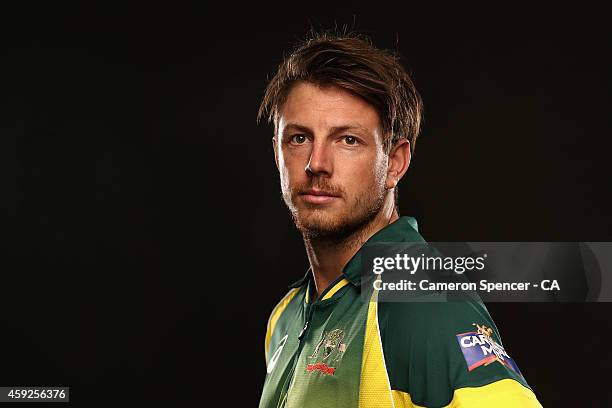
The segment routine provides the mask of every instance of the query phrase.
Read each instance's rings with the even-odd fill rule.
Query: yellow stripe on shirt
[[[270,341],[275,327],[278,320],[290,302],[297,293],[300,288],[294,288],[288,292],[273,310],[270,316],[267,324],[267,328],[265,340],[265,350],[266,362],[268,358],[268,350]]]
[[[478,387],[466,387],[455,390],[451,403],[443,408],[542,408],[534,393],[528,388],[524,386],[514,379],[502,379],[486,385]],[[395,408],[425,408],[412,402],[410,394],[396,390],[392,391]]]
[[[362,364],[359,395],[359,408],[393,408],[394,406],[392,398],[391,389],[385,363],[378,322],[377,307],[377,298],[378,292],[374,291],[368,306],[368,311],[365,332],[362,360]]]
[[[348,284],[350,282],[345,278],[340,281],[331,289],[323,296],[322,300],[326,300],[329,299],[337,292],[342,288]]]

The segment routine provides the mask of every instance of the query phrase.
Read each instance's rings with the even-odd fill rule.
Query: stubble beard
[[[300,209],[293,203],[300,198],[295,190],[283,190],[283,198],[289,210],[295,224],[305,240],[312,241],[326,242],[330,245],[345,245],[350,244],[354,241],[358,244],[360,233],[373,221],[383,208],[386,191],[382,180],[370,188],[366,189],[364,193],[357,196],[337,214],[331,214],[323,207],[319,208],[311,207],[306,215],[300,215]],[[346,194],[342,194],[342,200],[346,200]]]

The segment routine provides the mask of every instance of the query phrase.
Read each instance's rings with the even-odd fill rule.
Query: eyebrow
[[[368,129],[356,123],[350,123],[340,126],[335,126],[330,128],[330,134],[334,134],[341,133],[347,131],[353,130],[357,130],[366,134],[370,136],[371,132]],[[306,126],[295,123],[289,123],[283,128],[282,132],[283,134],[288,131],[293,130],[297,130],[306,133],[313,133],[311,129]]]

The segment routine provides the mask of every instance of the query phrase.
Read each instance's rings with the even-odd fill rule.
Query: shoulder
[[[414,402],[429,405],[444,405],[450,401],[455,390],[467,387],[480,387],[505,379],[511,379],[528,388],[527,384],[514,360],[503,347],[498,329],[483,303],[477,300],[469,301],[443,302],[423,302],[383,303],[379,305],[379,322],[386,363],[389,371],[389,378],[393,389],[410,393]]]
[[[476,301],[447,302],[443,301],[424,301],[422,302],[394,302],[380,303],[378,307],[378,321],[385,351],[394,356],[395,361],[405,360],[404,363],[414,365],[415,360],[424,365],[430,364],[435,357],[430,353],[434,347],[438,358],[454,356],[461,353],[460,345],[457,340],[457,336],[463,333],[477,330],[477,325],[490,328],[493,336],[501,345],[501,339],[497,328],[483,303]],[[429,354],[428,360],[422,358]],[[410,353],[405,352],[410,349]]]
[[[402,302],[388,302],[379,304],[379,324],[403,335],[424,336],[439,334],[456,331],[460,333],[470,329],[474,323],[489,323],[494,326],[493,322],[484,304],[478,300],[460,301],[446,301],[440,300],[426,301]],[[495,333],[498,329],[494,328]]]
[[[295,296],[300,290],[300,288],[292,288],[285,294],[272,310],[268,322],[268,326],[272,325],[274,324],[274,320],[278,318],[284,311]]]
[[[279,321],[283,315],[302,288],[298,287],[299,288],[293,288],[286,293],[273,309],[269,316],[266,328],[265,345],[264,343],[266,355],[267,356],[269,345],[271,341],[272,336],[277,325]]]

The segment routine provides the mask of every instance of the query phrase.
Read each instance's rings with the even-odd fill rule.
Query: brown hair
[[[274,123],[276,134],[279,113],[293,85],[298,82],[305,81],[320,85],[334,85],[349,91],[370,103],[378,112],[381,119],[384,137],[384,148],[387,153],[400,138],[406,138],[410,143],[411,151],[414,152],[416,140],[419,133],[422,117],[422,101],[409,75],[400,63],[398,54],[374,47],[368,38],[354,34],[313,34],[293,51],[280,65],[277,72],[267,86],[258,114],[258,121],[267,114],[268,121]]]

